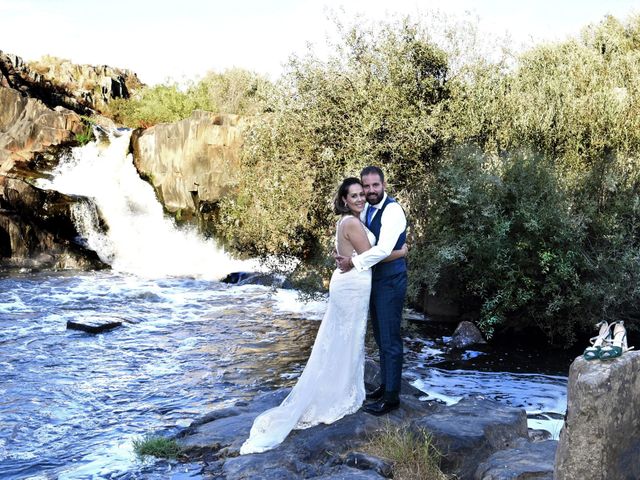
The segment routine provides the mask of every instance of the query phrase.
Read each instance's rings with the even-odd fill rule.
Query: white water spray
[[[66,194],[80,195],[92,198],[95,204],[79,203],[74,208],[74,220],[80,233],[86,240],[89,248],[95,250],[103,261],[111,265],[114,270],[146,277],[185,276],[218,279],[233,271],[258,269],[257,262],[234,260],[212,240],[205,240],[194,230],[178,229],[170,218],[166,218],[151,186],[140,178],[133,164],[131,155],[127,154],[131,133],[127,131],[109,135],[109,143],[98,141],[74,149],[69,157],[63,160],[53,174],[53,179],[41,182],[40,187],[56,190]],[[106,222],[108,229],[105,234],[99,224],[100,217]]]

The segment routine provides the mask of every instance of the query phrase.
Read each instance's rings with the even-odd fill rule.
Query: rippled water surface
[[[0,279],[0,478],[22,478],[46,472],[67,478],[106,474],[128,466],[131,461],[131,438],[159,429],[174,429],[215,408],[287,382],[295,375],[308,353],[318,322],[306,320],[310,315],[279,311],[277,307],[287,303],[265,287],[231,287],[215,281],[181,279],[149,280],[109,273],[77,275],[34,275]],[[97,335],[66,329],[66,322],[96,316],[122,319],[124,327]]]
[[[177,430],[203,414],[265,390],[292,384],[306,362],[324,307],[323,303],[301,304],[294,292],[255,286],[231,286],[215,281],[179,278],[152,280],[110,272],[79,274],[31,274],[0,278],[0,479],[37,478],[113,478],[140,467],[132,453],[132,440],[150,432]],[[523,406],[531,415],[530,423],[560,416],[565,407],[566,376],[432,368],[447,356],[437,339],[406,338],[407,353],[405,375],[428,396],[452,403],[467,393],[482,393],[512,405]],[[66,329],[67,321],[93,317],[121,318],[123,327],[97,335]],[[485,353],[467,351],[467,360]]]

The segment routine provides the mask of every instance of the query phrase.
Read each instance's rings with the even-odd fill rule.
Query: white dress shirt
[[[391,202],[386,207],[382,213],[380,234],[376,245],[370,249],[352,258],[352,262],[356,270],[361,271],[368,269],[390,255],[394,248],[400,236],[406,228],[406,218],[402,207],[396,202]],[[380,214],[380,210],[387,198],[386,191],[380,203],[374,205],[377,209],[371,220]],[[366,212],[370,206],[360,213],[361,221],[366,224]]]

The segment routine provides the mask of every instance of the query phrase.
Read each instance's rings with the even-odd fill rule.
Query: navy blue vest
[[[405,257],[402,257],[390,262],[380,262],[372,267],[372,275],[374,279],[390,276],[407,271]],[[376,214],[372,220],[369,229],[374,235],[377,243],[380,236],[382,214],[389,203],[395,202],[395,199],[388,196],[380,209]],[[402,245],[406,242],[406,228],[399,237],[394,249],[395,250],[400,249]]]

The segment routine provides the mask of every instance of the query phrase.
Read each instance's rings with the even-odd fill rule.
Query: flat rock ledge
[[[524,410],[509,407],[482,396],[465,397],[457,405],[447,406],[436,401],[421,401],[422,393],[404,381],[402,389],[400,408],[383,417],[375,417],[361,410],[330,425],[323,424],[307,429],[293,431],[281,445],[269,452],[239,456],[239,449],[248,436],[254,418],[263,411],[279,404],[291,389],[283,389],[258,395],[250,402],[239,402],[233,406],[214,411],[197,420],[174,437],[183,448],[190,462],[203,462],[202,478],[234,479],[377,479],[393,477],[393,465],[387,460],[362,453],[362,449],[374,433],[390,426],[405,426],[419,435],[430,434],[435,445],[444,455],[441,467],[445,473],[455,475],[459,479],[478,479],[482,480],[552,478],[556,441],[533,442],[529,438]],[[367,383],[373,384],[376,367],[367,362]]]

